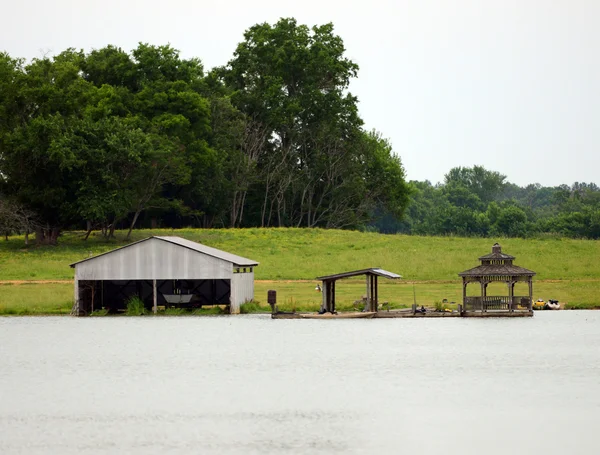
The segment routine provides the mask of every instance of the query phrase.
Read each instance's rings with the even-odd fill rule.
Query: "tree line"
[[[428,181],[411,181],[410,203],[403,219],[399,220],[384,213],[382,218],[373,224],[373,228],[385,232],[396,232],[423,235],[493,236],[528,237],[543,234],[554,234],[565,237],[599,239],[600,235],[600,188],[594,183],[577,182],[570,186],[564,185],[545,187],[538,183],[521,186],[508,182],[506,176],[480,166],[452,168],[446,175],[443,182],[435,185]]]
[[[89,52],[68,49],[55,56],[26,61],[0,52],[0,229],[4,232],[35,233],[37,243],[55,243],[62,229],[76,229],[99,230],[107,237],[113,236],[115,229],[140,227],[243,227],[292,226],[338,228],[357,228],[373,222],[379,210],[399,219],[408,205],[409,187],[405,180],[403,166],[388,141],[375,131],[366,131],[358,113],[357,100],[347,89],[352,78],[357,77],[358,65],[346,57],[342,39],[334,33],[332,23],[310,28],[291,19],[282,19],[275,24],[259,24],[248,29],[227,65],[205,72],[199,58],[184,59],[171,45],[157,46],[142,43],[130,53],[112,45]]]

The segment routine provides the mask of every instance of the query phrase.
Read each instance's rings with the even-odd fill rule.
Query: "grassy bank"
[[[73,288],[71,283],[0,285],[0,315],[61,314],[69,314],[71,309]],[[257,304],[247,308],[251,312],[270,311],[266,301],[267,290],[272,289],[277,290],[278,306],[282,311],[315,311],[320,307],[321,295],[314,289],[316,281],[257,281],[255,287],[255,299]],[[567,308],[600,308],[597,292],[600,287],[600,281],[557,281],[549,282],[541,281],[534,284],[534,298],[553,298],[567,303]],[[462,293],[460,283],[421,282],[414,285],[417,304],[427,306],[446,299],[450,302],[458,302]],[[388,301],[391,308],[409,307],[413,302],[413,287],[412,283],[385,281],[381,280],[380,285],[380,302]],[[354,301],[359,300],[365,291],[365,282],[354,280],[344,280],[339,282],[336,288],[336,296],[339,310],[350,310],[354,308]],[[213,314],[218,313],[217,309],[208,307],[192,314]],[[166,314],[170,315],[181,314],[191,314],[177,310],[169,310]]]
[[[221,230],[134,230],[133,241],[153,235],[176,235],[259,261],[260,265],[256,270],[256,280],[288,280],[311,279],[317,276],[344,271],[376,266],[401,274],[407,280],[457,280],[457,273],[477,265],[477,258],[491,251],[492,244],[497,241],[501,242],[504,251],[517,257],[516,264],[537,271],[537,279],[550,280],[567,280],[600,279],[600,241],[564,239],[492,239],[390,235],[349,231],[313,229],[225,229]],[[123,232],[117,232],[117,240],[106,242],[99,236],[93,235],[86,241],[82,240],[83,233],[67,233],[60,238],[58,247],[25,247],[22,237],[12,237],[7,241],[0,241],[0,280],[51,280],[72,279],[73,273],[70,263],[125,245]]]
[[[430,305],[443,299],[457,302],[461,296],[461,286],[456,273],[477,265],[479,256],[487,254],[495,241],[500,241],[504,251],[517,257],[516,264],[536,271],[533,298],[553,298],[567,303],[567,308],[600,308],[600,299],[597,295],[600,284],[600,242],[568,239],[488,239],[445,237],[425,237],[314,229],[249,229],[191,230],[134,230],[132,241],[155,235],[176,235],[259,261],[261,265],[256,268],[256,300],[260,303],[249,310],[267,310],[266,293],[269,288],[277,290],[280,310],[314,310],[319,307],[321,295],[315,291],[315,276],[376,266],[402,274],[405,280],[397,281],[380,280],[380,301],[388,301],[392,308],[407,307],[413,303],[413,281],[418,304]],[[69,263],[125,245],[123,232],[117,232],[117,239],[109,242],[94,234],[85,242],[80,231],[62,235],[58,246],[26,247],[22,237],[12,237],[7,241],[0,241],[0,280],[71,280],[74,275]],[[71,283],[41,283],[18,285],[0,285],[0,314],[69,314],[71,306],[73,288]],[[353,302],[364,294],[364,280],[344,280],[336,288],[339,309],[353,309]],[[497,290],[502,296],[507,291],[501,287]],[[526,294],[526,289],[522,289],[516,293]]]

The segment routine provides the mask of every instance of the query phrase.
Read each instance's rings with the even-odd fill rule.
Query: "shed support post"
[[[329,286],[327,281],[323,281],[322,292],[322,306],[321,310],[325,312],[329,311],[328,310],[328,290]]]
[[[157,314],[157,281],[155,278],[153,281],[153,313],[156,314]]]
[[[529,296],[529,300],[528,307],[529,311],[532,311],[532,296],[533,298],[532,291],[532,280],[530,276],[528,280]]]
[[[513,310],[514,291],[514,287],[515,283],[511,278],[511,281],[508,282],[509,300],[509,304],[508,308],[511,313]]]

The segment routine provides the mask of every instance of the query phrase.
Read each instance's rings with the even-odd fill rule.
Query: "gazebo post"
[[[528,307],[529,311],[532,311],[532,300],[533,296],[532,287],[532,277],[529,277],[528,280],[529,296],[529,300]]]
[[[466,294],[467,286],[466,277],[463,277],[463,307],[466,312]]]
[[[509,311],[513,312],[514,288],[514,277],[511,277],[507,282],[508,286],[509,300],[508,307]]]
[[[483,312],[487,311],[487,309],[483,295],[481,297],[481,310],[482,314]],[[482,278],[477,279],[481,281],[479,282],[482,283]]]
[[[484,308],[485,305],[485,301],[486,291],[485,283],[482,279],[480,282],[481,292],[481,303],[482,313]]]

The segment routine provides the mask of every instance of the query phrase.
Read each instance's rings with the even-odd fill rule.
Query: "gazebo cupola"
[[[532,279],[536,272],[512,264],[516,257],[502,253],[501,246],[496,242],[492,248],[492,253],[479,258],[481,265],[460,273],[463,283],[463,308],[464,312],[475,311],[501,310],[510,311],[520,308],[531,312],[532,304]],[[503,282],[507,284],[508,296],[487,296],[487,285],[492,282]],[[514,296],[514,285],[519,282],[526,282],[528,286],[528,296]],[[467,297],[467,286],[471,283],[480,283],[481,296]]]

